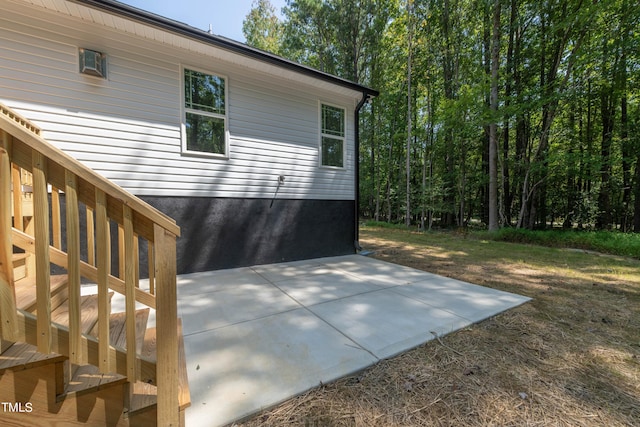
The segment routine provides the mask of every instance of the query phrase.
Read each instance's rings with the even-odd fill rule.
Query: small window
[[[320,148],[321,165],[324,166],[344,168],[345,146],[345,109],[324,104],[321,104],[320,120],[321,122]]]
[[[227,156],[227,125],[226,82],[225,78],[215,75],[188,69],[184,69],[184,114],[185,132],[183,148],[186,152]]]
[[[106,54],[88,49],[80,48],[79,51],[79,69],[80,73],[102,78],[106,80]]]

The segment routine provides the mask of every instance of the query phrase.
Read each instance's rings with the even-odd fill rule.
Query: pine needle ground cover
[[[486,240],[459,233],[419,233],[396,229],[366,227],[361,230],[361,245],[375,251],[377,258],[470,282],[531,297],[531,302],[470,327],[426,344],[353,375],[319,387],[263,412],[237,426],[318,426],[636,426],[640,419],[640,260],[597,253]]]

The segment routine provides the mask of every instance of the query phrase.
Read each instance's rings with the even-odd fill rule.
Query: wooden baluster
[[[95,194],[96,206],[95,210],[96,232],[96,259],[98,291],[98,329],[99,351],[99,368],[102,373],[110,372],[109,343],[109,327],[110,305],[108,295],[108,278],[110,270],[110,230],[109,220],[107,216],[107,198],[103,191],[96,189]]]
[[[124,258],[125,251],[124,244],[124,229],[122,224],[118,224],[118,277],[124,281],[124,272],[125,268],[124,263],[125,265]]]
[[[136,335],[135,297],[135,290],[136,286],[135,277],[135,272],[137,263],[134,239],[133,222],[133,214],[131,209],[128,205],[123,205],[123,231],[124,261],[125,298],[126,314],[126,335],[127,357],[127,375],[129,382],[134,382],[137,380]]]
[[[16,310],[16,303],[13,274],[12,252],[11,207],[11,175],[10,158],[7,150],[9,142],[8,141],[9,135],[1,130],[2,136],[2,147],[0,147],[0,327],[1,331],[0,340],[0,350],[4,350],[1,343],[2,339],[13,341],[17,341],[18,329]]]
[[[95,234],[94,213],[93,209],[87,206],[86,209],[86,218],[87,240],[87,251],[88,257],[87,261],[89,265],[95,266]]]
[[[20,168],[16,165],[12,165],[12,176],[11,174],[13,189],[12,193],[13,195],[13,204],[14,208],[13,215],[13,227],[21,231],[24,231],[24,222],[23,203],[21,179],[21,175]]]
[[[52,238],[53,246],[58,249],[61,249],[61,219],[60,200],[59,189],[52,186],[51,197]]]
[[[148,265],[149,287],[149,293],[154,296],[155,293],[155,272],[154,249],[154,243],[150,241],[147,242],[148,254]]]
[[[37,346],[39,352],[47,354],[51,353],[51,336],[50,329],[51,319],[49,239],[50,235],[49,218],[49,206],[47,186],[47,176],[46,158],[40,153],[33,149],[32,156],[34,223],[36,278],[37,338]]]
[[[179,426],[178,395],[179,391],[177,365],[178,367],[177,308],[176,273],[176,236],[155,223],[154,230],[156,277],[156,310],[157,346],[157,419],[167,426]]]
[[[137,288],[139,288],[140,284],[139,282],[140,278],[139,259],[140,261],[139,252],[139,244],[140,244],[138,235],[134,235],[134,247],[133,251],[134,251],[135,262],[134,264],[135,268],[134,277],[135,275],[134,281],[136,289]]]
[[[69,171],[65,171],[66,238],[68,267],[67,266],[69,287],[68,307],[69,325],[69,357],[72,364],[82,364],[83,358],[81,343],[81,325],[80,320],[81,316],[80,289],[80,230],[79,209],[77,189],[77,177]]]
[[[31,189],[31,193],[29,194],[30,212],[23,212],[23,231],[30,236],[35,236],[35,222],[33,218],[35,210],[33,202],[33,174],[26,169],[20,168],[21,178],[20,180],[22,185]],[[34,254],[27,257],[26,268],[27,276],[32,277],[34,276],[36,269],[36,258]],[[25,197],[26,200],[26,193],[23,193]]]

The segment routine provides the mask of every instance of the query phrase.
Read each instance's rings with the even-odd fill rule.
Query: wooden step
[[[21,280],[27,276],[27,260],[30,254],[26,253],[13,253],[12,256],[12,261],[14,276],[14,281]]]
[[[71,382],[65,385],[64,367],[68,364],[65,357],[58,355],[45,355],[37,352],[35,346],[23,343],[15,343],[0,356],[3,368],[0,372],[0,401],[15,404],[20,402],[28,411],[4,411],[0,416],[0,425],[5,426],[115,426],[121,427],[133,425],[123,418],[124,412],[125,381],[123,376],[97,374],[94,367],[79,367],[73,377]]]
[[[151,327],[146,330],[144,336],[142,348],[140,354],[143,357],[150,360],[156,360],[157,341],[156,334],[156,327]],[[143,381],[147,381],[144,378]]]
[[[126,350],[126,315],[125,311],[120,313],[112,313],[110,316],[109,328],[110,336],[110,344],[114,347],[121,349]],[[136,310],[135,314],[136,334],[136,353],[141,355],[141,350],[143,346],[144,337],[150,310],[151,309],[145,308]],[[95,337],[97,337],[98,331],[98,325],[96,324],[89,333]]]
[[[157,418],[157,387],[151,384],[139,381],[133,384],[133,389],[130,401],[130,407],[124,416],[132,420],[132,425],[142,425],[147,424],[151,425],[153,421]]]
[[[190,406],[191,402],[186,363],[186,355],[184,346],[184,342],[181,319],[178,319],[178,370],[179,392],[179,400],[180,408],[184,409]],[[152,328],[149,328],[145,334],[144,343],[142,349],[141,356],[148,359],[156,360],[156,348],[157,344],[156,333],[156,327]],[[143,382],[146,382],[143,377]]]
[[[19,310],[17,314],[18,320],[18,334],[21,340],[36,346],[37,340],[37,321],[36,316],[31,313]],[[63,353],[69,349],[69,333],[67,328],[52,322],[50,330],[51,334],[52,352]],[[86,334],[81,336],[81,345],[89,363],[97,366],[100,362],[99,357],[98,340],[89,334]],[[111,346],[109,350],[110,365],[114,370],[122,375],[126,375],[126,351]],[[155,382],[156,363],[152,361],[140,357],[140,371],[143,378],[152,378]]]
[[[55,397],[58,403],[73,395],[77,396],[98,391],[110,387],[125,384],[127,380],[125,376],[114,373],[109,373],[105,374],[100,372],[98,367],[91,365],[73,366],[74,372],[71,379],[62,393]]]
[[[191,406],[190,390],[189,386],[184,342],[181,318],[178,318],[178,364],[179,398],[178,396],[180,410],[182,411]]]
[[[126,324],[126,313],[122,312],[123,313],[116,313],[111,315],[110,322],[110,339],[111,345],[118,348],[127,349]],[[136,336],[136,354],[140,354],[147,325],[150,310],[147,308],[136,310],[135,314]]]
[[[67,358],[59,354],[43,354],[38,352],[36,346],[23,342],[13,344],[0,355],[0,376],[7,370],[11,370],[15,371],[28,369],[53,363],[62,362]]]
[[[98,319],[98,297],[97,293],[92,295],[86,295],[81,297],[81,304],[80,308],[81,312],[81,330],[83,334],[89,333],[97,323]],[[69,301],[67,300],[51,312],[51,321],[63,326],[69,327],[69,322],[68,309]],[[109,292],[108,296],[109,302],[113,298],[114,292]]]
[[[157,405],[157,387],[153,384],[143,381],[135,383],[134,385],[130,408],[127,416],[132,419],[147,411],[155,410]],[[183,335],[181,319],[178,319],[178,370],[179,404],[180,412],[191,406],[190,392],[189,388]],[[142,348],[142,356],[155,360],[157,339],[156,341],[156,328],[149,328],[145,334],[144,344]]]
[[[36,313],[36,280],[34,276],[29,276],[15,282],[16,304],[17,308],[32,313]],[[68,286],[67,288],[68,279],[68,275],[52,275],[50,278],[50,290],[51,310],[54,310],[62,304],[68,297]]]

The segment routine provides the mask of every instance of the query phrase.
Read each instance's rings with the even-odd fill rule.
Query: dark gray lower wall
[[[181,229],[181,236],[177,241],[178,274],[194,272],[297,260],[355,253],[354,241],[355,237],[354,201],[316,200],[278,200],[262,199],[202,198],[178,197],[155,197],[143,196],[143,200],[175,219]]]

